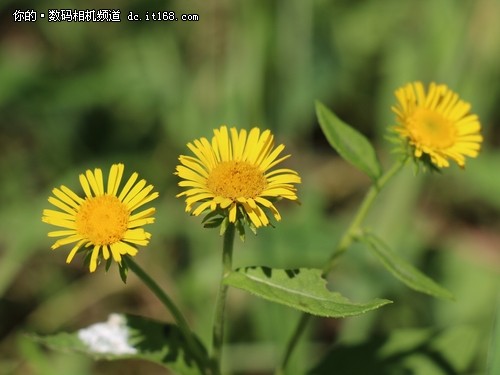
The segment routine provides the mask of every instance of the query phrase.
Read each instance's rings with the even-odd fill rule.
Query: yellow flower
[[[477,115],[469,113],[470,104],[460,100],[457,94],[450,90],[446,85],[431,83],[426,93],[422,82],[412,82],[396,90],[395,95],[399,104],[391,108],[396,115],[398,124],[394,129],[412,148],[416,158],[427,156],[437,168],[449,167],[449,159],[453,160],[462,168],[465,164],[465,156],[477,157],[483,139],[480,133],[480,123]]]
[[[98,168],[80,175],[79,179],[86,198],[82,198],[65,186],[52,189],[54,196],[49,197],[48,201],[62,211],[46,209],[43,212],[42,222],[67,229],[49,232],[48,237],[65,237],[56,241],[51,248],[56,249],[63,245],[76,243],[68,255],[66,262],[70,263],[76,253],[92,246],[87,252],[90,257],[90,272],[94,272],[102,256],[110,264],[111,258],[121,266],[121,260],[123,255],[135,256],[138,251],[133,245],[147,246],[151,235],[140,227],[154,222],[154,208],[150,208],[134,214],[131,212],[158,197],[158,192],[151,193],[153,185],[146,186],[146,180],[141,180],[137,183],[138,174],[134,172],[119,194],[117,195],[124,169],[124,164],[113,164],[110,169],[106,193],[104,189],[102,170]]]
[[[182,178],[178,185],[187,189],[176,197],[186,196],[186,212],[191,212],[195,203],[200,204],[193,210],[193,215],[198,216],[206,210],[214,211],[221,210],[222,214],[229,218],[229,222],[234,223],[241,218],[248,219],[256,227],[266,226],[270,224],[269,218],[263,209],[269,210],[277,221],[282,219],[273,202],[281,198],[297,201],[296,189],[293,185],[301,182],[298,173],[290,169],[272,169],[291,155],[279,157],[284,148],[284,144],[274,148],[274,138],[269,130],[262,131],[255,127],[248,132],[244,130],[237,131],[235,127],[228,130],[227,126],[222,126],[215,130],[211,143],[204,137],[186,145],[195,156],[179,156],[181,165],[177,165],[175,174]]]

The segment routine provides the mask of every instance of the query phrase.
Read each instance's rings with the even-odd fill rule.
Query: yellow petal
[[[95,271],[97,267],[97,263],[99,252],[101,246],[99,245],[95,245],[91,255],[89,268],[91,273]]]

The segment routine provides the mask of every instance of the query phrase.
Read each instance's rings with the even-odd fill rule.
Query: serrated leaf
[[[392,302],[384,299],[376,299],[364,304],[353,303],[339,293],[329,291],[326,286],[326,281],[322,276],[322,271],[318,269],[275,269],[267,267],[246,267],[233,271],[224,278],[225,284],[247,291],[262,298],[294,308],[301,311],[320,316],[337,318],[362,314]]]
[[[106,322],[96,324],[72,333],[61,333],[49,336],[29,335],[32,339],[53,349],[68,352],[76,352],[84,354],[96,360],[141,359],[156,363],[179,374],[186,375],[200,375],[204,373],[188,348],[179,329],[176,325],[164,323],[138,316],[126,314],[111,314]],[[201,349],[206,353],[201,344],[197,341]]]
[[[382,170],[374,149],[371,144],[365,136],[341,120],[325,106],[320,102],[316,102],[316,112],[319,123],[324,134],[332,147],[347,161],[368,175],[374,181],[380,177]]]
[[[365,233],[359,238],[363,241],[368,244],[369,249],[373,252],[387,270],[406,285],[415,290],[435,297],[447,299],[454,299],[452,293],[438,284],[391,250],[381,239],[370,233]]]

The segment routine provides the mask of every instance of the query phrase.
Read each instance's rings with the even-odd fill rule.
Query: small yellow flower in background
[[[273,202],[281,198],[297,201],[296,189],[293,185],[301,182],[298,173],[290,169],[272,169],[277,165],[289,157],[290,155],[278,157],[285,147],[281,144],[274,149],[274,138],[269,130],[262,131],[255,127],[249,131],[233,128],[229,129],[224,125],[215,130],[211,143],[204,137],[186,145],[195,156],[179,156],[181,165],[177,165],[175,174],[182,178],[178,185],[187,189],[176,196],[186,196],[186,212],[192,212],[194,204],[198,204],[192,213],[197,216],[206,211],[218,211],[232,223],[242,219],[256,227],[267,226],[270,222],[265,210],[269,210],[278,222],[281,217]]]
[[[433,165],[439,168],[448,167],[450,159],[455,161],[461,168],[465,166],[465,156],[474,158],[478,155],[483,138],[480,133],[480,123],[477,115],[469,113],[471,107],[469,103],[460,100],[457,94],[450,90],[446,85],[431,83],[426,93],[422,82],[412,82],[394,92],[399,104],[391,108],[396,113],[398,125],[393,129],[414,149],[414,157],[419,158],[425,156],[429,157]]]
[[[151,193],[153,186],[147,185],[144,179],[136,183],[138,173],[133,173],[118,196],[117,194],[124,170],[124,164],[113,164],[110,170],[106,191],[104,190],[103,175],[101,169],[97,168],[93,172],[89,170],[79,176],[80,183],[86,196],[82,198],[65,186],[52,189],[53,195],[47,200],[62,211],[46,209],[43,212],[42,222],[67,229],[49,232],[48,237],[65,237],[56,241],[51,248],[56,249],[63,245],[76,243],[68,255],[66,262],[70,263],[77,252],[92,247],[86,252],[90,257],[90,272],[94,272],[102,256],[110,265],[111,259],[121,265],[122,255],[135,256],[138,251],[133,245],[147,246],[151,235],[140,227],[154,222],[154,208],[150,208],[134,214],[131,212],[158,197],[158,192]]]

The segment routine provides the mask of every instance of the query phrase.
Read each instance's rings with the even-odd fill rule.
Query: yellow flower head
[[[211,144],[205,137],[186,144],[195,156],[179,156],[181,165],[177,165],[175,174],[182,178],[178,185],[187,189],[176,196],[186,196],[186,212],[192,212],[194,204],[198,204],[192,213],[197,216],[207,210],[220,212],[222,216],[227,217],[232,224],[242,219],[255,227],[268,226],[270,222],[265,210],[269,210],[277,221],[282,219],[273,202],[281,198],[297,201],[296,189],[293,185],[301,182],[298,173],[290,169],[272,169],[291,155],[278,157],[284,148],[284,144],[274,148],[274,138],[269,130],[262,131],[255,127],[249,131],[233,128],[229,129],[222,125],[219,129],[215,129]]]
[[[86,198],[82,198],[65,186],[52,189],[54,196],[49,197],[48,201],[60,210],[44,209],[42,221],[66,229],[49,232],[48,237],[63,237],[55,242],[51,248],[56,249],[60,246],[76,242],[65,262],[70,263],[77,251],[92,247],[86,253],[90,258],[90,272],[94,272],[102,256],[110,265],[111,259],[121,265],[122,255],[135,256],[138,251],[133,245],[147,246],[151,235],[141,227],[154,222],[154,208],[150,208],[134,214],[132,212],[147,203],[159,197],[157,192],[149,193],[153,190],[153,185],[146,186],[146,180],[141,180],[137,183],[138,174],[134,172],[117,196],[124,169],[124,164],[113,164],[110,170],[106,191],[104,190],[103,175],[101,169],[97,168],[93,172],[89,170],[78,176]]]
[[[416,158],[427,157],[436,168],[449,167],[449,159],[453,160],[462,168],[465,164],[465,156],[477,157],[483,139],[480,133],[480,123],[477,115],[469,113],[470,104],[460,100],[457,94],[450,90],[446,85],[431,83],[426,93],[422,82],[412,82],[396,90],[395,95],[399,103],[391,109],[397,116],[398,125],[393,128],[399,135],[404,140],[410,145]]]

